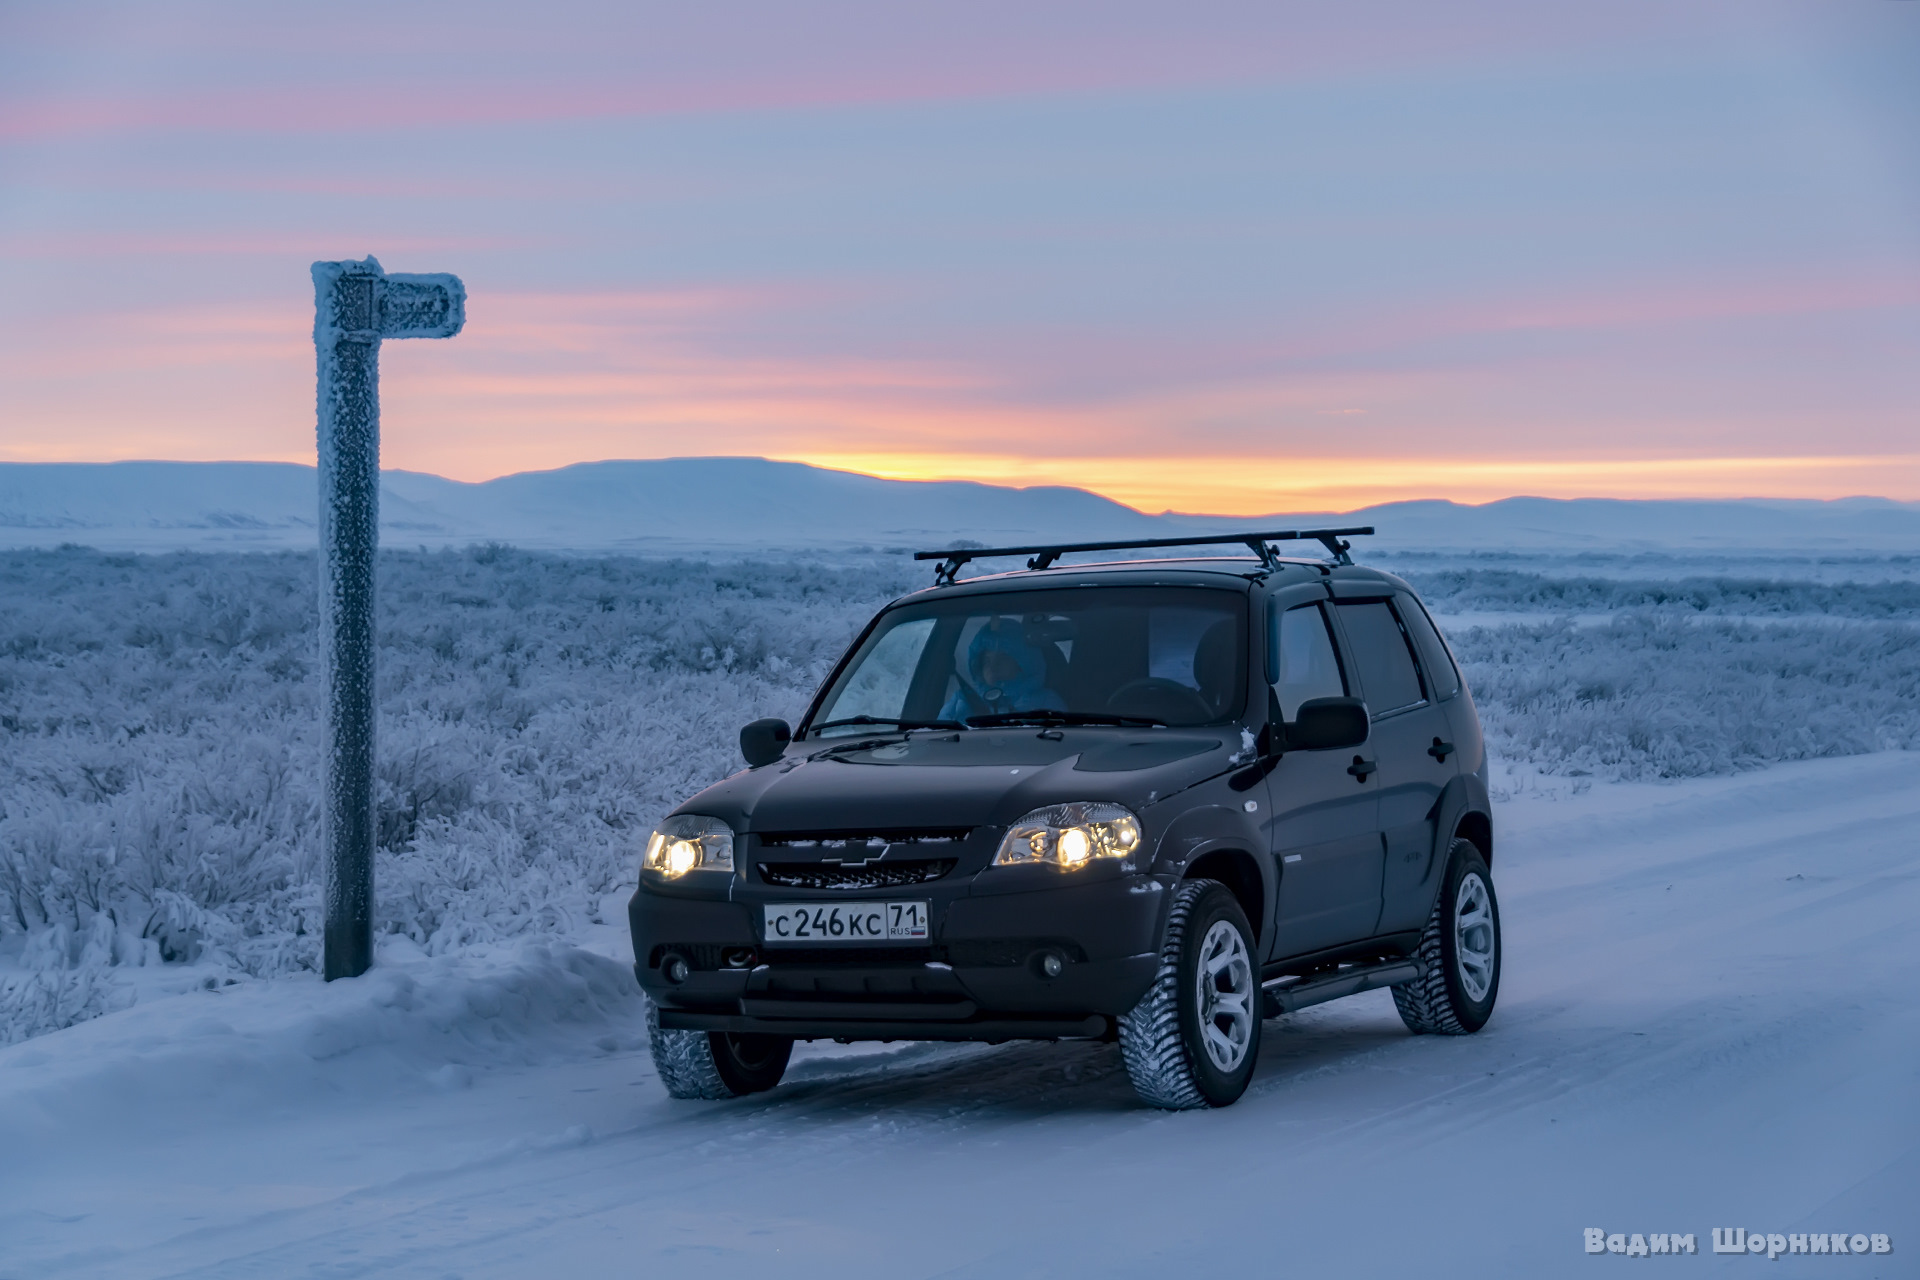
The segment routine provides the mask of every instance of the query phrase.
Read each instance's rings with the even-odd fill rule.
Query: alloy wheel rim
[[[1491,990],[1496,957],[1497,941],[1489,889],[1478,872],[1469,872],[1461,881],[1456,898],[1454,921],[1456,971],[1467,996],[1476,1003],[1483,1001]]]
[[[1253,995],[1254,979],[1247,946],[1239,930],[1225,919],[1214,922],[1202,942],[1196,976],[1196,1001],[1201,1042],[1211,1063],[1224,1073],[1238,1069],[1249,1051],[1254,1027]]]

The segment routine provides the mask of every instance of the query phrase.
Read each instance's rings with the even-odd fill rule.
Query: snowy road
[[[727,1104],[668,1103],[624,1006],[613,1026],[587,1018],[502,1044],[471,1070],[396,1032],[430,987],[259,983],[147,1005],[0,1054],[0,1277],[317,1276],[955,1276],[1236,1274],[1322,1276],[1540,1276],[1627,1268],[1626,1260],[1583,1255],[1580,1230],[1694,1233],[1700,1256],[1659,1263],[1660,1271],[1920,1276],[1920,754],[1823,761],[1680,786],[1620,785],[1503,805],[1495,869],[1509,945],[1499,1012],[1479,1037],[1410,1038],[1380,992],[1270,1024],[1254,1087],[1239,1105],[1217,1113],[1164,1115],[1137,1106],[1111,1046],[832,1048],[800,1054],[788,1082],[770,1096]],[[1896,1252],[1867,1258],[1732,1259],[1710,1253],[1713,1228],[1891,1234]],[[328,1047],[370,990],[386,1020]]]

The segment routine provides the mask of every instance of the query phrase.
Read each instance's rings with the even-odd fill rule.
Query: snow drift
[[[57,1141],[63,1132],[120,1126],[144,1131],[166,1126],[170,1109],[215,1104],[230,1115],[282,1108],[290,1097],[343,1096],[365,1089],[390,1095],[462,1088],[477,1069],[585,1058],[644,1047],[643,1000],[627,965],[571,944],[545,941],[471,951],[455,960],[385,952],[378,968],[362,978],[325,984],[312,974],[269,983],[216,981],[135,1006],[108,1024],[83,1026],[0,1057],[0,1150]]]

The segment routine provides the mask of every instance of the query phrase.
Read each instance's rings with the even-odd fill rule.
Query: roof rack
[[[953,583],[960,568],[975,559],[1019,555],[1031,556],[1026,567],[1035,571],[1047,569],[1063,554],[1090,551],[1239,544],[1250,548],[1265,568],[1272,568],[1279,562],[1278,541],[1316,540],[1325,545],[1336,564],[1351,565],[1350,544],[1342,539],[1351,536],[1373,535],[1373,526],[1343,528],[1254,532],[1226,535],[1042,545],[1004,548],[961,548],[914,553],[915,561],[942,560],[935,572],[936,586]]]

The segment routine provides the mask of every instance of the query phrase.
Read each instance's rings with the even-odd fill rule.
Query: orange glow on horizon
[[[717,340],[735,325],[779,331],[799,311],[833,301],[825,285],[477,295],[458,343],[393,344],[382,353],[383,463],[469,482],[591,460],[701,455],[770,457],[889,478],[1081,487],[1138,509],[1242,516],[1348,510],[1396,500],[1443,499],[1474,505],[1522,494],[1561,498],[1832,498],[1865,495],[1920,502],[1920,452],[1906,452],[1914,423],[1904,400],[1813,408],[1790,399],[1664,404],[1658,383],[1612,397],[1604,379],[1577,364],[1556,372],[1553,392],[1525,391],[1498,370],[1402,367],[1169,376],[1105,391],[1089,374],[1077,394],[1041,395],[990,361],[783,351]],[[226,305],[165,306],[18,329],[0,352],[0,462],[263,459],[313,463],[313,360],[305,297],[290,296]],[[1403,325],[1407,340],[1447,331],[1437,318]]]
[[[1865,495],[1920,501],[1920,455],[1678,458],[1529,459],[1450,457],[1222,457],[1044,458],[979,455],[806,453],[783,455],[785,460],[901,480],[970,480],[1011,486],[1066,485],[1089,490],[1144,511],[1228,515],[1350,510],[1392,501],[1441,498],[1473,506],[1519,495],[1559,498],[1679,499],[1786,498],[1828,499]]]
[[[1347,511],[1397,501],[1438,499],[1475,506],[1512,497],[1704,500],[1754,498],[1828,500],[1866,495],[1906,502],[1920,502],[1920,455],[1610,458],[1160,456],[1156,457],[1027,457],[993,454],[798,452],[757,454],[718,449],[666,456],[758,456],[888,479],[915,481],[969,481],[1008,487],[1063,486],[1086,490],[1148,513],[1166,512],[1231,516]],[[127,460],[315,462],[310,452],[255,452],[251,458],[190,448],[188,440],[154,441],[158,448],[111,457],[74,457],[71,450],[0,449],[0,462],[104,462]],[[426,471],[471,483],[527,471],[545,471],[604,459],[526,459],[527,465],[468,470],[435,466],[431,459],[396,458],[388,449],[387,468]]]

